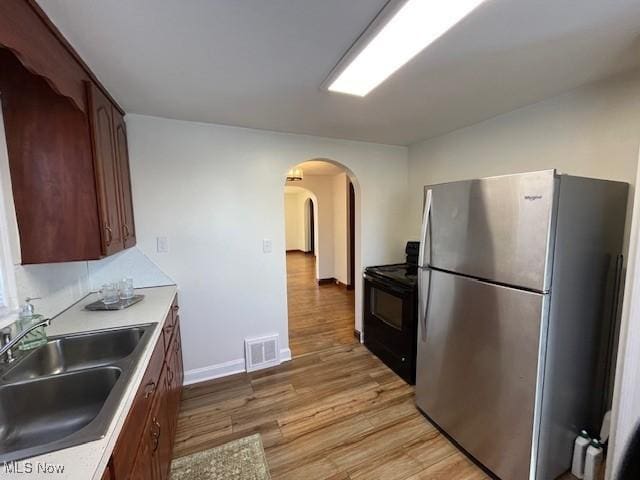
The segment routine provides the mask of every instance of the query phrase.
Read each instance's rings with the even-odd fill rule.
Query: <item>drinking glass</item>
[[[118,288],[117,288],[116,284],[112,283],[108,283],[103,285],[100,292],[102,297],[103,304],[113,304],[119,302]]]
[[[134,292],[133,279],[131,278],[123,278],[120,283],[120,294],[119,292],[120,299],[126,300],[130,299],[134,296]]]

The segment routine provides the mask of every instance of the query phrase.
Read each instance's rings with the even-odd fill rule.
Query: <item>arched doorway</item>
[[[361,288],[358,238],[359,234],[359,196],[357,180],[351,171],[336,162],[325,159],[315,159],[292,166],[295,179],[285,183],[285,226],[287,234],[287,289],[289,344],[294,357],[315,351],[356,342],[356,299]],[[307,231],[305,248],[294,248],[290,239],[303,229]],[[294,226],[296,214],[303,223],[302,227]]]

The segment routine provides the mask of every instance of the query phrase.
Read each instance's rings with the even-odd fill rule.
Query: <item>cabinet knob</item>
[[[123,232],[123,236],[125,240],[129,237],[130,233],[129,229],[127,224],[123,224],[122,227]]]
[[[149,382],[145,387],[145,393],[144,398],[147,399],[155,392],[156,384],[155,382]]]

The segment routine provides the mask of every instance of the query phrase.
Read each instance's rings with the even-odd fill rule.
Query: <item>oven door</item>
[[[365,274],[364,305],[364,342],[367,347],[386,364],[408,382],[413,384],[415,380],[416,332],[417,325],[415,300],[416,296],[414,290]]]

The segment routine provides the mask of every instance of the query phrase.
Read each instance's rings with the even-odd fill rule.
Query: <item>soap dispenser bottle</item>
[[[23,331],[35,323],[42,322],[43,316],[39,314],[35,314],[34,307],[31,301],[33,300],[40,299],[37,297],[31,298],[27,297],[24,304],[21,305],[19,310],[18,325],[19,331]],[[19,350],[31,350],[47,343],[47,338],[44,326],[31,330],[20,342],[18,346]]]

